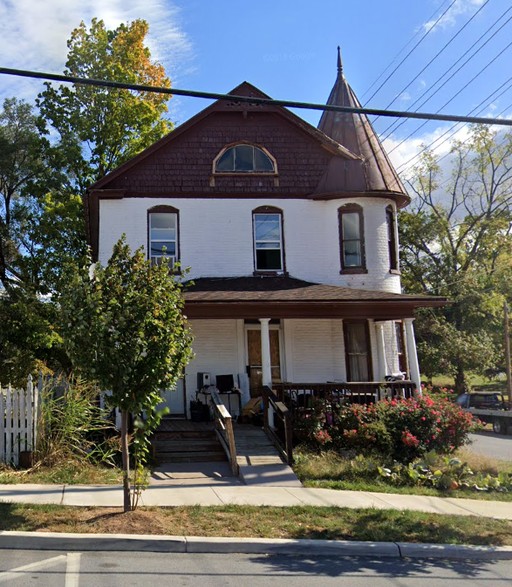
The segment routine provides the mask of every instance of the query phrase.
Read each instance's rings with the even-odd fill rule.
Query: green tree
[[[44,214],[44,189],[50,189],[56,176],[49,168],[47,161],[47,142],[40,135],[37,124],[37,119],[28,103],[12,98],[4,101],[0,117],[0,350],[0,382],[5,383],[19,384],[25,381],[28,374],[44,363],[60,369],[66,362],[55,327],[56,313],[50,298],[44,299],[40,294],[48,292],[48,284],[45,275],[45,264],[56,248],[50,239],[40,240],[41,220]]]
[[[38,184],[47,179],[47,175],[44,156],[45,144],[38,131],[37,119],[28,103],[12,98],[4,100],[3,109],[0,113],[0,284],[7,290],[14,286],[33,284],[37,280],[32,273],[29,261],[34,252],[34,245],[31,237],[39,210],[39,201],[37,196],[40,192]]]
[[[57,165],[66,169],[71,184],[78,193],[83,194],[90,185],[159,139],[173,127],[163,116],[167,111],[168,95],[140,92],[78,84],[54,86],[47,82],[46,89],[39,96],[38,103],[44,121],[59,134],[59,145],[54,154]],[[148,30],[147,22],[139,19],[127,24],[122,24],[114,30],[108,30],[102,20],[93,19],[89,30],[83,22],[72,33],[68,43],[68,56],[64,74],[75,77],[166,87],[170,87],[170,81],[161,65],[152,61],[150,52],[145,43]]]
[[[160,416],[155,409],[161,401],[160,390],[174,386],[191,357],[191,336],[182,312],[183,302],[181,282],[166,264],[152,265],[141,248],[132,255],[123,237],[114,247],[112,256],[105,268],[97,264],[91,269],[74,267],[61,300],[63,336],[66,348],[75,366],[88,378],[97,382],[101,389],[112,391],[112,404],[121,410],[122,420],[121,436],[124,477],[124,511],[132,510],[136,505],[131,501],[128,433],[129,413],[135,416],[132,446],[135,451],[134,482],[135,490],[132,497],[137,497],[140,470],[149,451],[148,436],[158,425]]]
[[[2,317],[0,360],[2,372],[16,378],[25,377],[42,361],[58,369],[68,365],[55,331],[56,307],[51,298],[59,288],[62,269],[70,260],[85,263],[87,249],[82,198],[87,187],[117,166],[147,147],[171,129],[172,125],[165,118],[167,96],[79,85],[72,86],[47,84],[46,90],[39,96],[40,117],[35,115],[30,105],[13,98],[5,101],[0,117],[0,309]],[[93,20],[89,30],[83,22],[71,35],[65,73],[76,76],[169,87],[170,83],[161,65],[152,61],[145,43],[149,25],[141,19],[109,31],[101,20]]]
[[[457,391],[467,388],[467,374],[471,371],[481,372],[499,363],[502,337],[502,310],[504,298],[511,296],[512,264],[512,134],[497,133],[488,127],[474,126],[466,142],[455,142],[451,150],[453,165],[449,177],[445,177],[435,155],[427,152],[408,183],[415,196],[410,210],[402,212],[400,217],[403,281],[406,291],[446,295],[452,303],[440,311],[427,310],[419,314],[417,329],[421,362],[426,374],[449,374],[454,377]]]

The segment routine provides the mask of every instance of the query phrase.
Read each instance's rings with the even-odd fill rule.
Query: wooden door
[[[262,385],[262,370],[261,347],[261,331],[258,329],[249,329],[247,332],[247,343],[248,357],[247,359],[251,396],[257,395],[259,389]],[[271,367],[272,382],[277,382],[281,381],[280,351],[279,340],[279,330],[275,329],[270,329],[270,345]]]

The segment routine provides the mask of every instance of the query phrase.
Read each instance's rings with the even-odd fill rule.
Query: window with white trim
[[[178,216],[177,212],[156,211],[149,211],[149,257],[153,263],[159,263],[165,257],[168,261],[171,268],[177,260],[178,256]]]
[[[283,255],[282,222],[282,213],[276,209],[269,208],[261,211],[253,211],[253,231],[254,247],[255,271],[267,271],[280,272],[284,270]]]
[[[218,157],[214,163],[214,171],[217,173],[276,173],[276,168],[275,162],[271,156],[261,148],[253,145],[245,144],[239,144],[226,148]]]

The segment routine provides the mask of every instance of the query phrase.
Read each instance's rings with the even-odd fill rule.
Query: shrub
[[[427,395],[422,397],[403,400],[391,399],[368,405],[336,405],[325,400],[318,400],[301,423],[301,439],[316,448],[322,448],[326,445],[337,449],[352,449],[378,453],[402,463],[408,463],[432,450],[442,454],[450,454],[468,441],[468,434],[475,425],[475,421],[469,413],[465,412],[457,405],[443,397],[433,398]]]
[[[36,457],[41,464],[49,466],[71,459],[84,459],[112,464],[115,456],[119,449],[119,443],[112,425],[97,403],[98,392],[96,388],[78,377],[67,380],[63,378],[46,381],[43,387],[40,406],[39,435],[36,451]]]

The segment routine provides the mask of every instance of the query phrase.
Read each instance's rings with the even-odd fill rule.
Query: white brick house
[[[318,130],[282,107],[239,101],[235,96],[267,97],[245,82],[231,92],[234,100],[216,102],[90,188],[86,202],[90,243],[96,259],[105,264],[122,232],[133,249],[144,246],[151,257],[171,256],[188,268],[195,283],[186,293],[186,311],[194,336],[195,359],[189,364],[178,392],[167,396],[173,413],[186,413],[189,400],[196,396],[198,373],[211,373],[213,383],[218,375],[233,374],[247,399],[251,389],[278,382],[381,381],[388,374],[403,370],[419,385],[419,374],[412,323],[415,307],[441,305],[443,299],[401,295],[396,210],[410,201],[365,115],[324,112]],[[359,106],[338,62],[338,75],[328,104]]]

